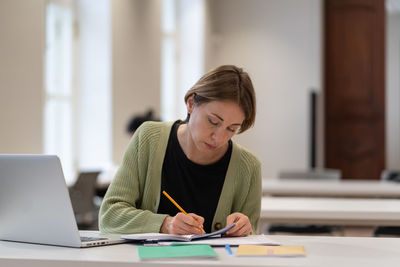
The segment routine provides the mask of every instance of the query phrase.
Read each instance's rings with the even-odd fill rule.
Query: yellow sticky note
[[[240,245],[236,251],[236,255],[241,256],[305,256],[306,254],[305,248],[302,246],[273,246],[251,245]]]

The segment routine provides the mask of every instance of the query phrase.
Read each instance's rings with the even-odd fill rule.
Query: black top
[[[186,157],[179,143],[177,136],[177,130],[181,122],[176,122],[172,127],[162,168],[161,192],[160,201],[157,213],[173,216],[180,212],[170,200],[162,194],[163,189],[188,213],[194,213],[201,216],[205,219],[203,227],[206,232],[211,232],[212,223],[222,189],[228,167],[230,160],[232,149],[232,143],[230,139],[229,144],[229,148],[223,157],[218,161],[212,164],[206,165],[196,164]]]

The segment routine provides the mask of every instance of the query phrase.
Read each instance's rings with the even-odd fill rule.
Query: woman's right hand
[[[172,217],[168,215],[163,222],[160,229],[160,233],[181,234],[179,235],[193,234],[198,235],[203,233],[201,229],[203,226],[204,218],[193,213],[186,215],[181,212]]]

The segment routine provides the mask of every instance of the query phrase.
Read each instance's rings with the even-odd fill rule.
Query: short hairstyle
[[[244,72],[242,68],[239,68],[233,65],[222,65],[208,72],[200,78],[192,88],[188,90],[184,98],[186,104],[188,98],[193,94],[194,104],[196,105],[200,105],[208,102],[230,100],[238,104],[243,111],[244,112],[245,118],[238,133],[242,133],[254,125],[256,113],[256,98],[254,88],[251,80],[247,72]],[[189,121],[189,115],[185,121]]]

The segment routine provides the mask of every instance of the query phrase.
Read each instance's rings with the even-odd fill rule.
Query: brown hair
[[[230,100],[238,104],[245,114],[245,118],[238,133],[242,133],[254,125],[256,110],[256,97],[252,82],[247,72],[244,72],[242,69],[232,65],[223,65],[210,71],[201,77],[192,88],[188,90],[184,98],[186,104],[188,98],[192,95],[194,95],[193,99],[195,105],[199,105],[213,101]],[[189,121],[189,114],[185,121]]]

